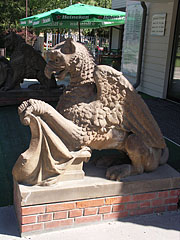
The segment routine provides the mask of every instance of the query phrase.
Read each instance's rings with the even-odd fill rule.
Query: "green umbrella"
[[[53,28],[74,29],[79,29],[79,41],[80,39],[80,29],[87,28],[93,28],[91,29],[97,28],[106,27],[124,24],[125,20],[125,12],[105,8],[97,7],[93,6],[79,3],[80,4],[75,4],[63,9],[56,9],[46,12],[29,17],[28,18],[20,19],[20,24],[26,27],[25,22],[26,20],[29,27],[30,25],[29,21],[31,22],[31,26],[35,28]]]
[[[52,17],[52,13],[57,12],[57,11],[60,12],[60,9],[54,9],[43,13],[38,14],[28,17],[20,19],[20,25],[23,26],[29,26],[33,27],[33,23],[34,24],[36,25],[36,21],[37,23],[41,18],[42,26],[44,22],[44,25],[48,24],[50,22],[52,23],[53,21]],[[59,24],[55,23],[56,26]]]
[[[70,5],[70,6],[60,10],[61,11],[58,10],[53,13],[53,17],[54,21],[63,20],[80,21],[93,18],[94,17],[96,17],[100,19],[111,19],[109,18],[116,19],[114,18],[118,19],[122,17],[125,17],[125,12],[115,10],[99,7],[94,6],[85,4],[77,3],[79,4]]]
[[[72,29],[78,29],[80,23],[80,28],[83,29],[91,28],[92,29],[106,27],[124,24],[125,21],[124,18],[120,19],[97,19],[96,17],[81,21],[57,21],[59,22],[51,21],[50,18],[45,20],[44,18],[42,19],[37,18],[33,20],[32,26],[35,28],[55,28]]]
[[[52,15],[53,20],[56,22],[56,21],[63,22],[67,21],[68,22],[76,22],[79,30],[79,41],[80,39],[80,29],[83,24],[87,28],[88,24],[95,25],[92,28],[112,26],[117,25],[124,24],[125,18],[125,12],[118,11],[110,9],[98,7],[95,6],[78,3],[79,4],[70,5],[69,7],[62,9],[59,11],[55,11]]]
[[[33,18],[34,20],[37,15],[33,15],[35,16],[32,16],[20,19],[20,25],[23,26],[32,26],[33,22]]]

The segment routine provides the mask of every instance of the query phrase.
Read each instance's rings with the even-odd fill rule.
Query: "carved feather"
[[[108,123],[112,123],[114,125],[119,124],[119,127],[126,131],[131,132],[141,137],[146,144],[151,147],[160,148],[165,148],[165,143],[163,137],[159,128],[148,108],[140,96],[136,92],[136,91],[129,82],[122,74],[122,73],[108,66],[100,65],[95,68],[94,77],[97,88],[97,99],[101,101],[103,105],[110,109],[109,113],[106,118]]]

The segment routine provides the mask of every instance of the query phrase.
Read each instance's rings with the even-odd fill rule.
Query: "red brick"
[[[106,214],[104,214],[104,220],[115,219],[123,218],[128,216],[128,212],[126,211],[124,212],[118,212]]]
[[[147,193],[143,194],[138,194],[133,196],[133,201],[139,201],[150,200],[156,198],[156,195],[158,194],[154,193]]]
[[[83,210],[81,209],[73,209],[75,210],[70,210],[69,213],[69,217],[71,218],[75,217],[79,217],[83,215]]]
[[[112,212],[116,212],[123,211],[125,209],[125,205],[124,204],[120,204],[118,205],[114,205],[112,208]]]
[[[176,205],[169,205],[167,208],[168,211],[176,211],[178,208],[178,206]]]
[[[169,191],[161,191],[163,192],[159,192],[158,195],[159,198],[165,198],[169,196]]]
[[[158,206],[160,206],[164,204],[164,199],[155,199],[154,201],[153,199],[151,203],[153,207]]]
[[[128,203],[126,206],[126,208],[127,210],[132,209],[136,209],[140,206],[139,205],[138,203]]]
[[[66,219],[68,216],[68,212],[66,211],[63,211],[59,212],[55,212],[54,214],[54,218],[55,220],[60,219]]]
[[[43,214],[38,216],[38,222],[45,222],[50,221],[54,218],[53,217],[52,213],[48,213],[50,214]]]
[[[166,211],[166,207],[165,206],[162,206],[154,208],[154,212],[156,213],[165,212]]]
[[[170,198],[172,196],[178,196],[178,190],[171,190],[169,194]]]
[[[29,215],[43,213],[45,212],[45,205],[40,205],[42,206],[36,206],[22,207],[22,215]]]
[[[150,207],[150,201],[145,201],[140,203],[140,208],[145,208]]]
[[[84,216],[91,215],[96,215],[98,210],[98,208],[85,208],[84,212]]]
[[[36,223],[36,218],[37,220],[36,216],[22,216],[22,224],[25,224]]]
[[[178,202],[178,197],[173,197],[175,198],[171,198],[165,199],[165,204],[173,204],[174,202],[174,204]]]
[[[132,201],[131,200],[131,196],[129,195],[127,196],[122,196],[114,197],[106,198],[105,203],[107,205],[113,204],[124,203]]]
[[[46,212],[54,212],[58,211],[67,210],[74,209],[76,206],[74,202],[70,202],[72,203],[61,203],[51,204],[47,205]]]
[[[38,224],[34,224],[22,225],[21,228],[22,233],[27,232],[35,231],[40,230],[44,229],[43,228],[43,223],[36,223]]]
[[[44,225],[45,229],[54,228],[55,228],[63,226],[67,226],[72,225],[74,221],[72,220],[74,219],[64,219],[62,220],[58,220],[44,223]]]
[[[80,224],[84,223],[91,222],[101,221],[101,215],[96,215],[94,216],[86,216],[75,218],[75,223]]]
[[[92,207],[96,207],[104,205],[104,199],[92,199],[94,200],[89,200],[79,201],[75,204],[77,204],[77,208],[83,208]]]
[[[108,213],[112,212],[111,211],[111,206],[102,206],[104,207],[100,207],[99,210],[99,214]]]
[[[145,208],[147,209],[143,208],[142,209],[138,209],[130,210],[130,213],[128,213],[132,216],[141,215],[147,214],[150,214],[154,212],[153,208]]]

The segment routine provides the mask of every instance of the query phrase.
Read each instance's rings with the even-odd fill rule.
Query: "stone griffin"
[[[14,32],[10,32],[10,33],[6,35],[4,39],[5,43],[5,46],[11,54],[10,61],[9,63],[11,67],[13,72],[13,77],[12,75],[11,80],[5,81],[1,90],[5,91],[10,90],[16,88],[20,88],[20,83],[22,83],[25,77],[26,78],[33,79],[37,79],[40,83],[40,87],[43,88],[47,88],[56,87],[56,81],[52,74],[51,80],[50,80],[45,76],[44,71],[46,65],[46,61],[43,58],[38,51],[35,50],[32,46],[28,45],[22,37]]]
[[[0,90],[3,89],[4,85],[8,85],[12,80],[13,75],[13,71],[11,67],[10,63],[5,57],[1,56],[0,57]]]
[[[13,169],[14,178],[19,182],[31,184],[50,184],[59,180],[74,161],[88,161],[91,155],[91,150],[114,149],[125,152],[131,160],[131,164],[125,164],[112,166],[107,169],[106,176],[108,179],[120,181],[122,178],[155,170],[158,166],[167,162],[168,156],[168,150],[160,130],[157,124],[146,105],[126,78],[118,71],[109,66],[103,65],[96,65],[93,58],[84,45],[74,41],[70,38],[65,41],[55,46],[49,53],[49,61],[45,69],[46,76],[50,78],[52,73],[56,73],[59,80],[63,80],[66,74],[70,73],[70,84],[61,97],[57,106],[57,111],[49,105],[41,101],[31,99],[22,103],[19,109],[20,118],[23,123],[30,126],[32,134],[30,146],[28,150],[20,155]]]

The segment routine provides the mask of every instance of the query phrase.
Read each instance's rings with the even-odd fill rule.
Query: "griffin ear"
[[[75,41],[71,38],[68,38],[65,42],[63,47],[61,51],[63,51],[61,52],[67,54],[71,54],[75,53],[75,47],[76,49],[74,42]]]

